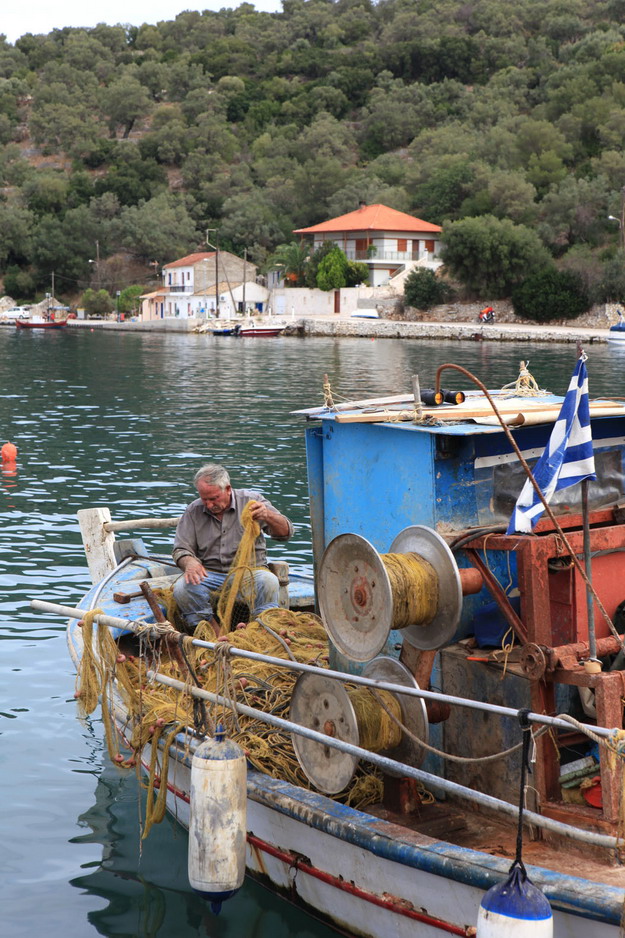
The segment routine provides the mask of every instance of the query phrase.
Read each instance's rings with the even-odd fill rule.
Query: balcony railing
[[[185,284],[168,284],[168,289],[170,293],[194,293],[194,286],[190,283]]]
[[[353,251],[348,250],[346,253],[347,258],[351,260],[364,261],[389,261],[398,262],[415,261],[425,257],[429,257],[433,256],[433,252],[423,251],[417,252],[377,251],[373,254],[366,251]]]

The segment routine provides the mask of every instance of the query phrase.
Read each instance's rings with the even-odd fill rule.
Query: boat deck
[[[512,861],[516,854],[516,825],[490,817],[473,809],[467,804],[456,804],[449,802],[437,802],[431,805],[423,805],[410,815],[396,813],[380,804],[367,807],[368,813],[397,826],[398,836],[406,840],[408,830],[421,837],[425,835],[436,840],[442,839],[457,846],[482,852]],[[551,843],[546,840],[531,840],[526,833],[523,843],[523,860],[526,865],[537,865],[568,876],[580,877],[601,884],[624,888],[625,884],[625,867],[615,859],[612,863],[605,860],[605,851],[601,858],[593,855],[593,848],[567,840],[566,850],[562,850],[562,844]]]

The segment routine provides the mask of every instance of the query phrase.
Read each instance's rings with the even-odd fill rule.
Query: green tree
[[[344,253],[336,244],[331,251],[329,251],[319,264],[316,280],[316,284],[319,289],[326,291],[335,289],[339,289],[347,285],[347,259]]]
[[[88,315],[100,315],[112,312],[115,307],[115,303],[108,291],[103,289],[96,291],[90,288],[83,293],[80,304],[84,308]]]
[[[29,300],[34,297],[36,290],[36,280],[32,273],[15,265],[12,265],[7,268],[3,278],[4,284],[4,292],[18,301]]]
[[[139,307],[138,299],[145,291],[144,287],[140,285],[129,285],[120,292],[117,302],[117,307],[120,312],[127,314],[135,311]]]
[[[111,83],[102,93],[102,108],[108,118],[109,128],[113,137],[116,133],[117,129],[120,125],[123,129],[123,139],[127,138],[139,118],[147,115],[151,109],[151,100],[145,87],[135,78],[129,75],[123,75]]]
[[[347,259],[346,264],[346,273],[345,271],[346,280],[345,287],[352,287],[367,284],[369,279],[369,268],[367,264],[363,262],[359,262]]]
[[[599,302],[604,302],[608,301],[625,303],[625,265],[623,262],[623,257],[620,253],[606,261],[599,284],[597,286],[595,299]]]
[[[122,210],[118,220],[118,229],[121,244],[129,251],[148,260],[156,259],[161,262],[185,255],[197,242],[198,234],[195,224],[182,199],[168,193],[161,194],[136,206],[129,206]]]
[[[279,245],[268,261],[268,270],[279,270],[284,278],[287,286],[296,287],[304,286],[306,281],[305,277],[306,267],[310,258],[310,249],[309,245],[297,242]]]
[[[528,271],[540,271],[551,263],[549,254],[534,231],[522,225],[515,225],[507,219],[498,219],[491,215],[485,215],[480,217],[463,219],[444,226],[442,237],[443,245],[441,258],[450,274],[461,282],[475,295],[484,294],[495,297],[508,296],[513,286],[527,276]]]
[[[575,318],[588,310],[590,303],[588,293],[581,279],[577,274],[567,271],[558,271],[554,266],[532,275],[516,285],[512,293],[512,299],[515,315],[539,322]]]
[[[449,285],[436,276],[435,272],[429,269],[415,268],[406,278],[404,284],[404,298],[406,305],[424,310],[448,301],[451,297],[452,291]]]

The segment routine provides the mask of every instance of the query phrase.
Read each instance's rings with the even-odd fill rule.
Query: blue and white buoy
[[[549,902],[541,891],[530,882],[523,866],[515,862],[511,868],[507,880],[494,886],[486,892],[480,905],[477,926],[477,938],[553,938],[553,919]]]
[[[245,877],[247,775],[246,760],[242,750],[234,741],[226,739],[223,727],[218,725],[214,739],[205,740],[196,750],[192,759],[191,778],[188,859],[188,873],[191,886],[210,902],[214,913],[220,912],[222,902],[232,896],[241,886]]]

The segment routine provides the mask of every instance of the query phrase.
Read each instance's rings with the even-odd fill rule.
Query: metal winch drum
[[[304,673],[298,679],[293,691],[289,718],[292,722],[359,747],[361,736],[354,708],[347,691],[339,680],[312,673]],[[327,794],[338,794],[349,784],[360,761],[356,756],[293,733],[292,742],[296,756],[306,776],[316,789]],[[396,659],[382,656],[370,662],[363,671],[364,676],[382,682],[418,689],[418,684],[408,669]],[[429,739],[429,725],[424,701],[418,697],[404,695],[399,691],[393,694],[399,702],[401,710],[401,721],[413,736],[426,743]],[[424,748],[403,732],[399,747],[382,754],[414,767],[419,766],[426,754]]]
[[[333,539],[324,551],[319,570],[319,602],[321,615],[335,647],[351,660],[364,662],[373,659],[384,647],[393,625],[393,594],[390,580],[381,556],[365,538],[348,532]],[[458,626],[462,604],[462,586],[457,564],[446,542],[433,530],[425,526],[409,526],[401,531],[392,542],[388,553],[403,554],[413,553],[427,562],[435,569],[438,597],[434,616],[427,622],[409,624],[401,630],[418,650],[436,650],[451,641]]]

